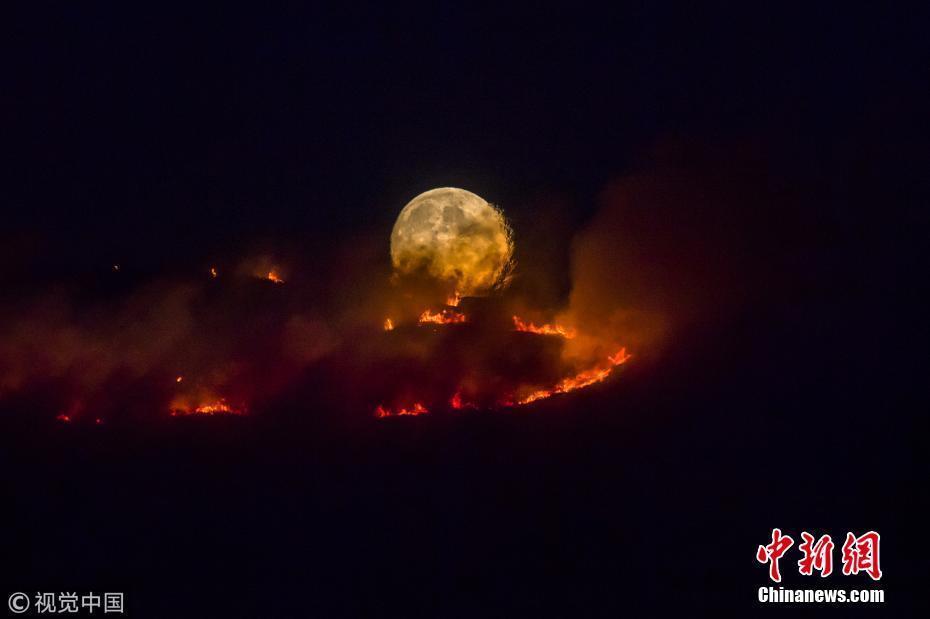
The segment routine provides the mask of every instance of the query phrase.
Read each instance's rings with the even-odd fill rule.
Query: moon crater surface
[[[463,296],[482,296],[505,283],[513,253],[513,244],[511,231],[501,211],[476,194],[460,188],[444,187],[427,191],[413,198],[399,214],[391,235],[391,256],[395,272],[405,275],[426,275],[453,286],[455,292]]]

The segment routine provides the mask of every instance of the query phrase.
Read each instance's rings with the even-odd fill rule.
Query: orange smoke
[[[571,339],[575,337],[576,333],[575,329],[567,328],[557,324],[545,324],[538,326],[533,323],[523,321],[520,317],[514,315],[513,320],[516,331],[527,332],[544,335],[557,335],[567,339]]]

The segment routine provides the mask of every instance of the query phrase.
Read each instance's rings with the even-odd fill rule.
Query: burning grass
[[[375,414],[376,418],[381,418],[397,416],[415,416],[429,413],[429,410],[421,403],[418,402],[406,407],[397,407],[393,408],[380,405],[376,407]]]
[[[174,417],[182,416],[203,415],[209,416],[220,415],[243,415],[247,413],[244,407],[238,407],[231,405],[223,398],[207,401],[198,404],[192,405],[187,400],[181,399],[177,399],[171,404],[170,415]]]
[[[632,357],[622,348],[616,353],[608,357],[606,363],[583,371],[573,376],[565,378],[550,388],[538,389],[520,397],[506,399],[501,403],[505,406],[513,406],[524,405],[559,394],[569,393],[603,381],[613,372],[616,367],[625,363]]]
[[[446,309],[439,312],[433,312],[427,309],[419,316],[418,324],[436,324],[440,325],[449,324],[457,324],[467,322],[467,318],[465,314],[454,310]]]
[[[465,311],[449,307],[437,312],[427,309],[419,317],[417,325],[447,325],[466,324],[466,330],[435,331],[431,356],[438,355],[410,373],[398,374],[398,386],[408,395],[395,399],[406,404],[390,406],[382,403],[375,407],[375,418],[426,414],[432,409],[455,411],[522,407],[553,396],[571,393],[604,381],[632,357],[624,346],[612,354],[579,366],[578,360],[563,359],[563,344],[578,337],[578,330],[555,322],[538,324],[512,314],[513,337],[504,337],[506,324],[479,311],[473,323],[469,314],[475,306],[467,305]],[[606,344],[588,336],[582,344],[592,340],[592,349],[603,349]],[[444,385],[455,385],[459,387],[449,390],[445,400],[438,399]],[[383,329],[387,330],[394,325],[388,318]]]
[[[563,337],[569,339],[576,337],[577,333],[575,329],[569,328],[556,324],[545,324],[538,326],[536,324],[522,320],[519,316],[513,315],[513,321],[515,330],[523,332],[533,333],[543,335],[554,335]]]

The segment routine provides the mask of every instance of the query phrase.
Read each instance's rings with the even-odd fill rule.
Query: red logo
[[[790,536],[782,536],[780,529],[774,528],[772,534],[772,540],[770,544],[766,546],[759,546],[757,552],[756,558],[761,564],[769,563],[769,573],[770,579],[776,582],[781,582],[781,576],[779,568],[779,560],[784,553],[793,545],[794,541]]]
[[[847,533],[846,540],[842,548],[843,564],[842,571],[844,575],[854,575],[862,571],[866,572],[873,580],[879,580],[882,575],[879,558],[879,549],[880,535],[874,531],[870,531],[857,538],[852,532]]]
[[[804,555],[798,562],[800,575],[812,575],[814,569],[820,571],[821,577],[829,576],[833,570],[832,552],[834,547],[831,537],[828,535],[823,535],[814,544],[814,536],[805,531],[801,533],[803,542],[799,545],[799,549]]]
[[[880,535],[874,531],[870,531],[858,537],[849,531],[842,547],[842,574],[847,575],[855,575],[863,572],[876,581],[881,579],[882,573],[880,566]],[[827,534],[817,537],[803,530],[798,548],[802,556],[797,562],[800,574],[807,576],[813,575],[814,571],[819,571],[821,577],[828,577],[833,571],[833,551],[835,546],[831,536]],[[769,578],[775,582],[782,582],[779,561],[794,544],[793,538],[788,535],[783,535],[781,529],[773,528],[771,536],[771,543],[758,546],[756,557],[758,562],[769,565]]]

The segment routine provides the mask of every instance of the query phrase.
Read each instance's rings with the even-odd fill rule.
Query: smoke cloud
[[[646,164],[608,184],[598,197],[596,213],[565,243],[553,238],[553,230],[515,235],[520,260],[513,271],[513,286],[486,298],[449,298],[448,281],[421,277],[392,278],[386,231],[374,231],[346,239],[326,256],[258,252],[231,264],[200,265],[187,276],[145,278],[105,268],[80,285],[23,289],[14,301],[4,305],[0,334],[0,403],[27,402],[30,409],[79,416],[147,416],[203,410],[260,411],[287,403],[325,402],[368,415],[377,404],[401,409],[415,404],[479,408],[509,405],[603,379],[630,353],[638,364],[658,360],[682,329],[710,315],[735,311],[748,289],[747,278],[765,278],[761,225],[754,215],[765,200],[765,178],[751,152],[732,148],[717,151],[664,143]],[[564,273],[550,247],[567,247]],[[454,315],[463,318],[461,324],[440,324]]]

